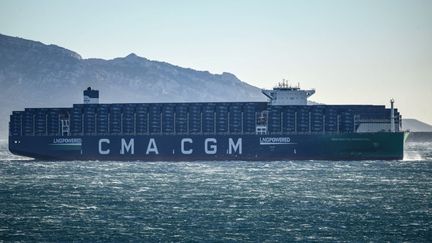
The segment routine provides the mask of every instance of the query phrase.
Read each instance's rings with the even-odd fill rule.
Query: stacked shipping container
[[[57,136],[62,134],[61,119],[68,119],[70,123],[70,135],[110,135],[182,134],[255,134],[258,117],[262,115],[262,111],[268,111],[267,122],[268,134],[311,133],[334,133],[338,132],[345,133],[354,132],[362,120],[377,120],[389,123],[390,117],[390,110],[382,106],[361,105],[357,106],[340,106],[325,105],[303,106],[270,106],[263,102],[239,102],[237,103],[164,103],[142,104],[76,104],[71,108],[28,108],[23,111],[11,113],[10,126],[10,135],[39,136]],[[400,120],[399,113],[395,110],[395,123],[398,130]]]

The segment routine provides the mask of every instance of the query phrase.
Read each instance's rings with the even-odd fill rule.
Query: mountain
[[[174,65],[164,62],[150,60],[133,54],[124,57],[107,60],[95,58],[84,59],[76,52],[54,45],[48,45],[38,42],[0,34],[0,100],[2,104],[0,108],[0,137],[6,137],[9,117],[12,110],[20,110],[26,107],[69,107],[74,103],[82,103],[82,90],[89,86],[100,90],[100,102],[106,103],[141,102],[179,102],[202,101],[264,101],[265,97],[261,94],[259,89],[240,80],[232,73],[213,74],[206,71],[199,71]]]
[[[432,132],[432,126],[428,124],[415,119],[403,119],[402,121],[402,125],[404,130],[408,130],[412,132]]]

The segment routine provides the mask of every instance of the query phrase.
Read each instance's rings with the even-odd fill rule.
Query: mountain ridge
[[[266,100],[259,89],[240,80],[233,73],[225,72],[218,74],[213,74],[207,71],[201,71],[179,66],[161,61],[151,60],[132,53],[125,56],[111,59],[91,58],[83,58],[78,53],[59,46],[0,34],[0,103],[0,137],[7,138],[7,129],[9,116],[13,110],[22,110],[27,107],[70,107],[75,103],[82,103],[82,91],[89,86],[100,90],[100,102],[105,103],[116,103],[173,102],[246,101],[262,101]],[[413,131],[432,131],[432,126],[419,121],[415,122],[404,119],[404,128]],[[314,102],[310,104],[319,104]]]
[[[101,102],[106,103],[174,102],[235,101],[264,101],[265,97],[261,93],[259,89],[240,80],[233,74],[226,72],[219,74],[213,74],[207,71],[200,71],[175,65],[165,62],[151,60],[131,53],[124,57],[119,57],[107,60],[99,58],[83,58],[78,53],[59,46],[0,34],[0,98],[3,105],[0,108],[0,137],[6,137],[7,131],[8,118],[12,110],[21,110],[27,107],[70,107],[74,103],[82,103],[82,91],[89,86],[100,90]]]
[[[416,119],[410,118],[404,118],[402,121],[402,126],[404,130],[408,130],[411,132],[432,132],[432,125],[429,124]]]

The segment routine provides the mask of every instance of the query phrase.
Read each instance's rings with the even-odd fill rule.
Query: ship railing
[[[178,133],[180,132],[174,133],[99,133],[95,132],[89,133],[78,133],[70,132],[68,136],[109,136],[113,135],[136,136],[144,136],[159,135],[157,136],[166,135],[166,136],[175,135],[183,136],[198,135],[208,136],[227,135],[239,136],[246,135],[320,135],[324,134],[329,135],[336,134],[359,133],[356,131],[328,131],[306,132],[271,132],[267,131],[267,133],[263,134],[258,134],[255,132],[210,132],[206,133],[200,132],[192,133],[194,132],[184,133]],[[33,136],[37,137],[46,136],[65,136],[59,133],[40,134],[36,133],[33,135],[25,135],[28,136]],[[387,130],[383,130],[380,132],[388,132]]]

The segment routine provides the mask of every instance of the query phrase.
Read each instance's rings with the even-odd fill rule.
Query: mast
[[[391,107],[390,122],[391,128],[390,127],[391,132],[395,132],[395,123],[394,108],[394,100],[393,97],[390,101]]]

